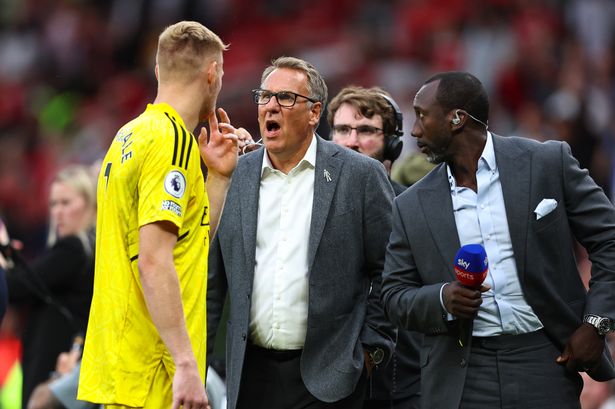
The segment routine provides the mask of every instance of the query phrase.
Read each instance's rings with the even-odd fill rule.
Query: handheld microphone
[[[463,285],[474,290],[480,288],[486,277],[488,272],[488,261],[485,249],[481,244],[469,244],[461,247],[458,251],[455,258],[454,269],[457,280]],[[458,341],[460,346],[463,347],[469,335],[468,325],[472,325],[472,320],[461,319],[459,322],[459,337]]]
[[[488,271],[488,259],[484,247],[479,244],[469,244],[461,247],[456,254],[454,268],[457,280],[465,286],[473,289],[477,289],[481,286],[487,275]]]

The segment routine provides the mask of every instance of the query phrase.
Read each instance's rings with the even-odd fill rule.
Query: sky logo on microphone
[[[487,276],[488,270],[488,261],[486,253],[483,246],[479,244],[471,244],[462,246],[456,255],[454,269],[457,280],[467,287],[474,288],[479,288]]]

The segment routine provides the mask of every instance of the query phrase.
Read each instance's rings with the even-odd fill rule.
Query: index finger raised
[[[220,108],[217,109],[218,113],[220,116],[220,122],[222,122],[230,124],[230,119],[227,113],[224,109],[220,107]]]
[[[209,115],[208,120],[210,131],[211,133],[218,132],[218,119],[216,115],[215,111]]]

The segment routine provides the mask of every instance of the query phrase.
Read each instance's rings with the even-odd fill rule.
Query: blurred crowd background
[[[47,226],[49,180],[59,168],[70,163],[94,164],[101,159],[119,126],[141,113],[155,95],[154,63],[157,37],[164,27],[181,19],[198,20],[213,30],[231,47],[224,55],[224,81],[218,105],[226,108],[235,126],[244,126],[258,139],[256,112],[249,90],[258,87],[263,68],[275,57],[289,54],[312,62],[326,77],[331,98],[345,85],[381,86],[392,94],[404,112],[405,156],[414,150],[415,142],[409,133],[414,119],[411,100],[423,81],[435,71],[462,70],[473,72],[485,85],[491,98],[490,130],[498,134],[524,136],[540,140],[553,139],[566,140],[585,168],[612,198],[615,145],[615,118],[612,114],[615,101],[615,0],[133,0],[0,0],[0,213],[13,237],[23,241],[26,258],[38,255],[44,246]],[[329,132],[323,119],[318,132],[327,138]]]

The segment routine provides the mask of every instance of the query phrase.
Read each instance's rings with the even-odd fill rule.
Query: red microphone
[[[480,288],[486,277],[488,272],[488,261],[485,249],[481,244],[469,244],[461,247],[457,252],[454,265],[454,270],[458,281],[463,285],[474,290]],[[472,320],[461,319],[459,322],[459,329],[460,331],[458,343],[462,348],[468,336],[468,325],[472,325]]]
[[[454,269],[457,280],[465,286],[473,289],[477,289],[481,286],[487,275],[488,271],[488,259],[484,247],[479,244],[469,244],[461,247],[456,254]]]

